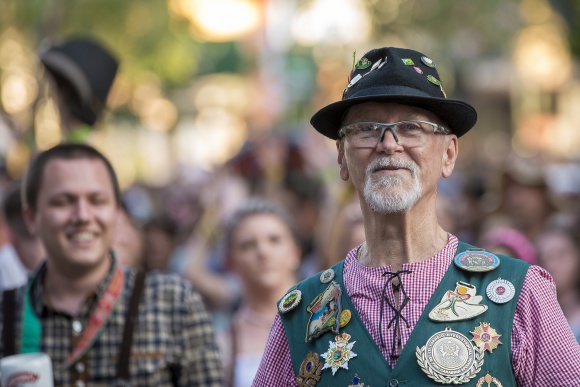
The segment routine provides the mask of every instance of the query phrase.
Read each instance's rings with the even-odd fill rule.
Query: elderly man
[[[336,140],[341,179],[352,181],[360,197],[366,240],[337,265],[296,285],[279,302],[279,309],[254,386],[422,386],[466,383],[479,386],[580,386],[580,350],[557,303],[553,281],[546,271],[519,260],[496,255],[461,242],[439,226],[436,215],[437,186],[440,178],[451,176],[458,154],[458,138],[475,125],[477,116],[473,107],[463,101],[447,99],[433,60],[414,50],[387,47],[369,51],[356,63],[341,101],[326,106],[313,116],[311,123],[321,134]]]
[[[47,352],[52,360],[55,386],[91,386],[222,386],[223,379],[221,363],[210,320],[200,296],[184,281],[177,277],[158,273],[144,274],[122,266],[110,250],[120,209],[120,190],[113,168],[107,159],[91,146],[78,144],[62,144],[39,154],[30,165],[23,186],[24,215],[30,230],[41,239],[46,251],[46,260],[34,273],[28,285],[13,292],[0,293],[0,329],[3,339],[0,345],[0,357],[16,353]]]

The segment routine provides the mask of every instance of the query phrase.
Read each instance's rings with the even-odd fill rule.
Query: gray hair
[[[252,216],[265,214],[274,216],[278,218],[286,225],[292,236],[295,242],[299,245],[299,239],[294,220],[287,210],[280,205],[259,197],[253,197],[238,208],[226,224],[224,236],[226,251],[229,251],[231,247],[232,239],[234,233],[241,223],[246,219]]]

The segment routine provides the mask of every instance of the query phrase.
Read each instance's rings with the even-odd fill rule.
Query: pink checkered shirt
[[[539,266],[531,266],[526,275],[516,307],[512,337],[512,363],[518,386],[563,386],[580,387],[580,348],[557,302],[555,285],[550,275]],[[402,283],[411,300],[402,312],[411,328],[401,324],[401,339],[404,346],[428,302],[453,260],[458,244],[457,238],[451,234],[448,244],[436,255],[422,262],[403,264],[403,270],[412,270],[411,274],[400,275]],[[345,288],[364,324],[376,343],[380,343],[379,327],[381,295],[385,279],[382,275],[385,271],[390,271],[392,267],[364,267],[356,259],[356,249],[352,249],[346,257],[343,274]],[[261,363],[252,387],[296,386],[286,334],[279,315],[275,319]],[[384,357],[393,367],[396,361],[389,357],[394,328],[388,329],[383,323],[383,334],[386,348],[381,348]],[[395,313],[389,308],[384,308],[384,321],[390,321]],[[387,287],[389,298],[393,300],[392,287]]]

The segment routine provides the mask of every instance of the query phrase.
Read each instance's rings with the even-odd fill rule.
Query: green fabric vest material
[[[353,386],[353,377],[358,376],[365,387],[392,386],[442,386],[424,374],[417,361],[416,349],[424,346],[430,337],[448,327],[471,340],[473,336],[470,332],[485,321],[500,334],[501,345],[491,353],[485,350],[483,366],[477,376],[463,385],[475,386],[476,382],[488,372],[502,383],[503,387],[516,386],[511,360],[511,336],[516,305],[523,282],[529,266],[526,262],[505,256],[499,256],[501,264],[496,269],[490,272],[477,273],[464,271],[451,264],[425,309],[402,351],[395,367],[391,368],[362,322],[345,290],[342,276],[344,260],[332,267],[336,275],[334,279],[342,288],[341,300],[342,310],[349,309],[352,314],[351,320],[345,327],[340,329],[340,333],[347,332],[351,337],[349,343],[355,342],[351,350],[358,355],[350,359],[347,369],[339,368],[333,376],[331,369],[324,369],[316,386]],[[321,283],[318,275],[303,281],[295,286],[303,293],[301,303],[294,309],[281,315],[289,345],[294,375],[300,374],[300,367],[310,350],[319,355],[326,353],[331,342],[335,342],[336,333],[326,332],[319,337],[306,342],[306,331],[308,322],[311,315],[306,309],[309,303],[325,290],[329,284]],[[429,312],[440,302],[446,291],[455,289],[457,281],[462,281],[476,286],[478,295],[484,296],[481,303],[489,306],[487,311],[471,320],[454,322],[433,322],[428,317]],[[512,300],[504,304],[494,304],[485,294],[487,284],[499,278],[508,280],[514,285],[516,292]],[[458,254],[473,246],[460,242],[457,250]],[[325,359],[320,356],[320,360],[323,364]]]

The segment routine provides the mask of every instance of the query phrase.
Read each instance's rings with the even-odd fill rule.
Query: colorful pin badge
[[[335,342],[329,341],[329,348],[327,352],[321,355],[325,360],[323,370],[330,368],[332,371],[333,376],[340,367],[348,370],[348,361],[358,355],[352,351],[352,348],[356,342],[349,343],[351,336],[345,332],[335,337]]]
[[[411,66],[415,65],[414,64],[413,60],[409,58],[402,58],[402,62],[406,65]]]
[[[425,56],[423,56],[422,55],[421,60],[425,65],[429,67],[434,68],[436,67],[435,63],[429,58]]]
[[[500,381],[494,377],[493,377],[487,372],[486,376],[480,378],[477,383],[475,387],[482,387],[485,382],[487,385],[487,387],[491,387],[492,382],[496,387],[503,387]]]
[[[486,289],[486,293],[489,299],[495,303],[501,304],[509,302],[513,298],[515,294],[515,288],[513,284],[509,281],[504,279],[499,278],[493,281],[488,285]]]
[[[499,340],[500,335],[486,322],[482,322],[479,326],[475,327],[474,331],[470,332],[473,336],[472,340],[480,349],[484,351],[486,350],[491,353],[499,346],[497,345],[503,344]]]
[[[419,67],[417,66],[413,66],[414,69],[417,73],[422,74],[423,74],[423,70]]]
[[[443,331],[436,333],[430,337],[425,345],[422,348],[416,347],[416,355],[419,366],[426,373],[428,377],[439,383],[446,384],[463,384],[474,378],[481,369],[484,361],[484,352],[478,347],[472,345],[468,338],[458,332],[452,330],[448,327]]]
[[[427,75],[427,77],[428,81],[432,83],[437,86],[439,86],[441,85],[441,81],[438,80],[438,79],[431,75]]]
[[[315,338],[328,331],[331,331],[338,334],[339,332],[341,308],[341,297],[342,291],[339,284],[334,281],[332,281],[323,293],[318,295],[307,307],[307,311],[311,314],[307,325],[306,342],[310,341],[313,338]]]
[[[365,383],[362,383],[360,378],[356,373],[351,382],[353,383],[348,386],[349,387],[365,387]]]
[[[349,322],[351,318],[352,314],[350,310],[346,309],[341,311],[339,320],[340,322],[340,328],[344,328]]]
[[[300,290],[294,289],[287,293],[280,301],[278,306],[279,312],[283,314],[291,310],[292,310],[298,306],[302,298],[302,294]]]
[[[429,318],[434,321],[442,322],[451,321],[459,321],[471,319],[485,312],[489,306],[480,303],[483,297],[476,294],[476,286],[461,281],[457,281],[455,290],[446,292],[441,301],[429,314]]]
[[[320,379],[323,365],[319,357],[318,353],[314,353],[309,351],[305,359],[301,362],[299,373],[295,380],[299,387],[315,386]]]
[[[335,273],[333,269],[328,269],[324,271],[323,271],[320,276],[320,281],[323,283],[328,283],[334,279],[335,275]]]
[[[457,267],[470,272],[483,272],[492,271],[500,265],[500,259],[495,255],[482,249],[469,249],[456,255],[454,259],[454,262]]]
[[[371,66],[372,64],[371,60],[370,62],[366,57],[363,57],[356,63],[355,68],[358,69],[365,69]]]

